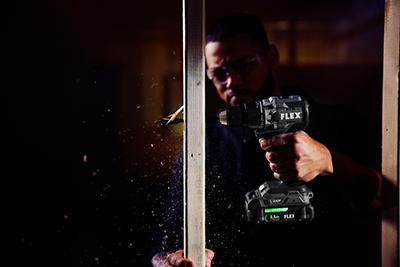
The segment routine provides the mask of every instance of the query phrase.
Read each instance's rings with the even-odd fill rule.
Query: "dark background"
[[[182,3],[178,1],[122,1],[66,0],[54,1],[43,0],[39,1],[19,1],[7,7],[1,36],[2,56],[2,104],[4,155],[2,180],[4,216],[3,235],[8,234],[12,239],[10,247],[18,253],[8,255],[14,266],[38,264],[42,266],[148,266],[148,247],[153,226],[162,211],[172,166],[182,147],[182,126],[160,127],[154,121],[177,110],[182,103]],[[206,1],[207,26],[221,15],[237,11],[244,11],[258,16],[269,30],[271,42],[277,44],[281,54],[281,69],[279,73],[281,84],[298,84],[320,102],[348,104],[365,116],[371,124],[380,142],[383,22],[384,1],[311,1],[260,1],[235,1]],[[208,93],[209,114],[214,113],[219,104],[211,87]]]

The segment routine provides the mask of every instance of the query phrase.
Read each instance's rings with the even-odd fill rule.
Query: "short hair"
[[[223,41],[229,38],[244,34],[247,34],[254,45],[258,45],[261,47],[266,47],[269,45],[269,41],[263,25],[259,19],[251,15],[243,13],[232,13],[224,16],[215,21],[210,28],[207,33],[206,38],[206,44],[213,42],[218,42]]]

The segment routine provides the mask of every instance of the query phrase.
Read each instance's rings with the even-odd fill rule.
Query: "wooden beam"
[[[204,0],[183,0],[183,50],[184,110],[184,220],[184,245],[185,257],[194,261],[196,267],[205,267],[205,68],[204,51],[205,7]]]
[[[400,160],[399,153],[400,149],[399,140],[399,64],[400,60],[399,53],[400,48],[399,44],[400,26],[400,0],[386,0],[385,5],[384,53],[383,72],[383,86],[382,143],[382,203],[383,207],[382,214],[382,266],[389,267],[395,267],[399,266],[399,246],[400,242],[399,229],[399,173]]]

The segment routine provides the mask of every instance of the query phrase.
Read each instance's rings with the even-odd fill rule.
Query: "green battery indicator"
[[[285,212],[290,208],[286,207],[281,207],[277,208],[266,208],[264,211],[264,213],[274,213]]]
[[[274,214],[272,213],[282,213],[287,212],[289,208],[287,207],[278,207],[276,208],[268,208],[264,209],[264,215],[265,213],[264,219],[267,223],[268,222],[271,220],[276,221],[280,221],[283,219],[282,215]]]

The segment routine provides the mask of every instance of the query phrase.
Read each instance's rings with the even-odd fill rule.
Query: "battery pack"
[[[283,183],[282,181],[267,181],[258,188],[258,189],[250,191],[245,195],[245,205],[248,221],[259,223],[292,222],[309,221],[314,218],[314,209],[309,200],[313,197],[312,191],[302,182]]]

